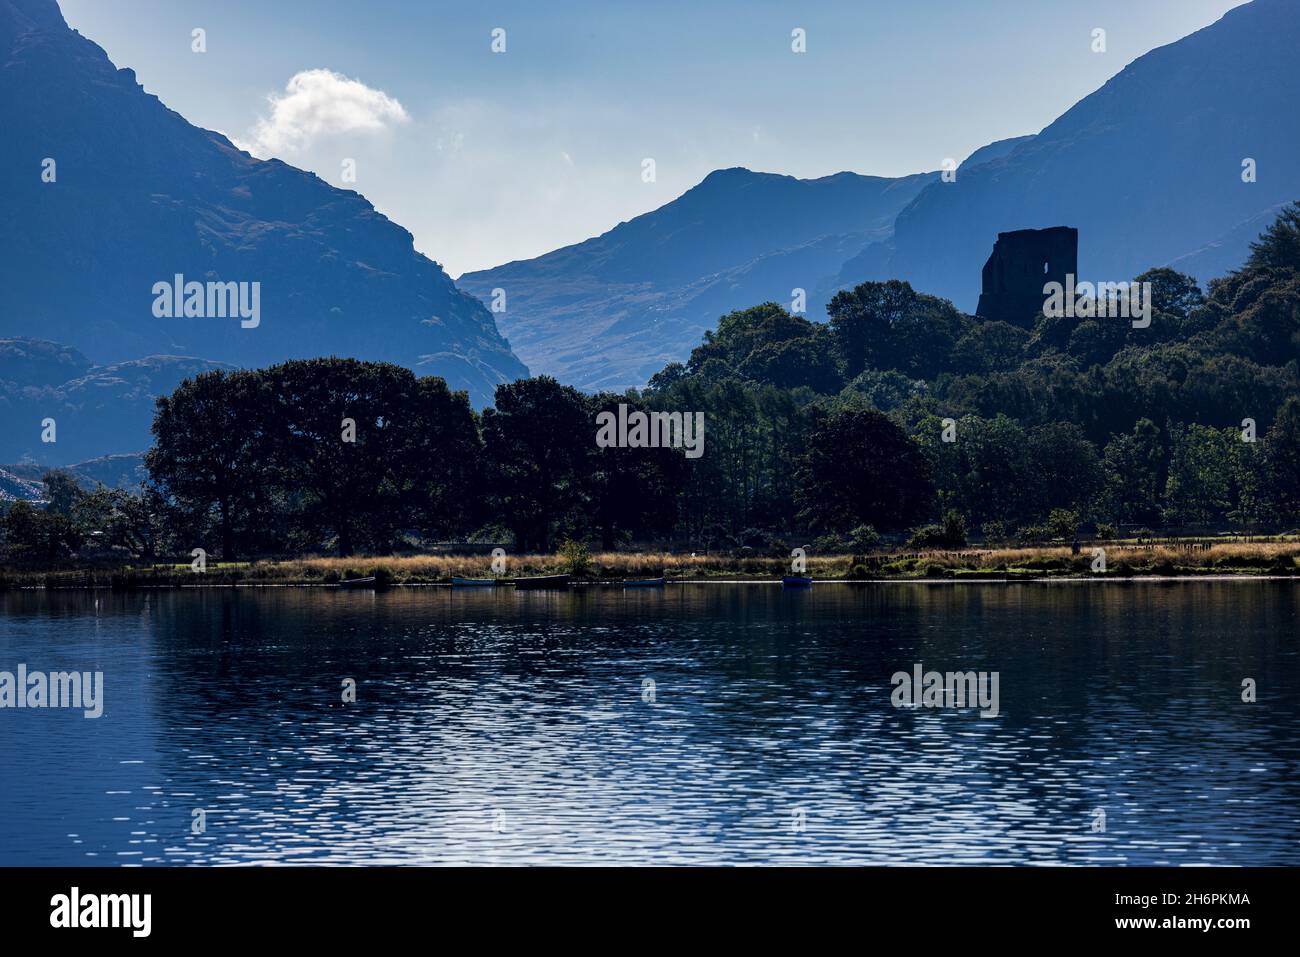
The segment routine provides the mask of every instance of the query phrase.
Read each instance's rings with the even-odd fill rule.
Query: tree
[[[269,485],[266,411],[272,403],[266,378],[257,372],[213,370],[183,381],[171,395],[159,396],[152,429],[156,445],[145,455],[145,463],[155,487],[201,530],[214,520],[223,560],[232,561],[259,524],[259,516],[265,515]]]
[[[915,530],[910,537],[908,544],[913,547],[922,548],[960,548],[966,546],[968,529],[964,516],[955,509],[949,509],[944,514],[942,521],[938,524],[927,525]]]
[[[1077,512],[1062,508],[1053,508],[1046,517],[1045,526],[1051,533],[1055,537],[1063,539],[1073,539],[1077,535],[1080,522]]]
[[[924,379],[913,379],[895,370],[883,371],[869,369],[864,371],[850,382],[843,390],[843,395],[847,396],[855,394],[860,395],[879,411],[889,412],[901,406],[910,398],[926,396],[928,389]]]
[[[886,416],[872,409],[847,407],[831,412],[813,431],[804,460],[798,470],[796,498],[802,519],[817,531],[845,531],[866,523],[883,530],[898,530],[914,526],[930,512],[934,501],[929,465],[920,449]]]
[[[115,489],[110,491],[111,505],[106,532],[110,545],[124,548],[134,555],[151,562],[157,554],[163,533],[162,511],[160,497],[156,490],[142,486],[135,495],[123,490]]]
[[[48,505],[47,510],[53,514],[65,516],[71,515],[79,502],[86,494],[72,475],[65,470],[52,470],[45,473],[42,480]]]
[[[1262,479],[1263,490],[1270,506],[1281,521],[1292,527],[1300,524],[1300,397],[1293,396],[1285,401],[1278,411],[1264,441]]]
[[[407,368],[389,363],[333,358],[291,361],[265,371],[273,405],[269,411],[268,447],[277,485],[297,502],[298,520],[306,531],[332,533],[339,555],[350,555],[361,545],[374,552],[390,551],[401,530],[418,526],[428,531],[462,529],[469,525],[480,485],[475,477],[479,453],[473,413],[464,393],[451,393],[440,378],[419,379]]]
[[[1250,244],[1250,253],[1245,266],[1247,270],[1271,267],[1300,269],[1300,202],[1293,202],[1284,208],[1276,219],[1257,240]]]
[[[162,534],[161,502],[158,491],[142,486],[135,495],[123,489],[109,488],[101,484],[79,499],[71,514],[71,519],[82,538],[95,537],[99,544],[106,547],[124,549],[133,555],[149,560],[155,557]]]
[[[689,465],[681,451],[669,448],[601,448],[593,441],[589,449],[590,462],[585,472],[584,489],[591,521],[605,551],[613,550],[619,538],[668,534],[677,521],[677,500],[686,482]],[[649,406],[636,396],[604,393],[588,399],[588,414],[593,427],[598,414],[604,410],[616,414],[620,404],[626,404],[630,411],[646,411]]]
[[[1145,272],[1134,278],[1135,283],[1150,283],[1153,314],[1152,327],[1158,338],[1167,339],[1179,334],[1187,335],[1189,324],[1195,325],[1194,315],[1204,306],[1205,298],[1195,277],[1166,267],[1159,267]]]
[[[732,540],[744,529],[761,528],[770,531],[788,528],[794,520],[795,471],[806,450],[812,422],[809,411],[817,396],[805,389],[788,390],[733,377],[714,379],[695,375],[647,396],[648,403],[656,409],[707,412],[707,439],[705,456],[688,462],[684,487],[678,505],[679,533],[706,548]]]
[[[786,389],[805,387],[822,394],[833,394],[841,388],[842,382],[834,355],[826,336],[819,335],[773,343],[764,343],[751,352],[736,370],[744,378]]]
[[[486,464],[484,482],[493,516],[513,532],[517,549],[547,552],[555,526],[583,503],[583,492],[590,452],[595,443],[596,427],[583,396],[571,387],[560,385],[554,378],[543,376],[497,386],[494,407],[484,411],[482,422]]]
[[[11,504],[0,519],[0,532],[9,556],[16,561],[38,563],[50,563],[67,557],[81,545],[81,537],[67,515],[41,508],[26,500],[20,500]]]
[[[1167,522],[1177,524],[1191,523],[1206,524],[1221,521],[1237,499],[1234,444],[1240,441],[1237,431],[1231,429],[1221,430],[1195,423],[1172,425],[1170,432],[1170,453],[1165,492],[1164,518]]]
[[[1289,270],[1279,276],[1271,277],[1267,288],[1260,289],[1249,304],[1238,309],[1234,318],[1219,329],[1221,347],[1265,365],[1281,365],[1292,360],[1300,360],[1300,272]]]
[[[946,430],[939,418],[929,418],[920,423],[914,433],[930,461],[941,507],[958,509],[974,527],[997,521],[1009,524],[1019,521],[1025,516],[1032,486],[1026,459],[1027,440],[1024,429],[1005,414],[989,419],[971,415],[957,420],[951,433],[952,441],[944,441]]]
[[[1117,521],[1131,523],[1159,523],[1166,476],[1166,455],[1159,429],[1151,420],[1143,418],[1136,423],[1131,433],[1117,436],[1106,446],[1103,457],[1106,476],[1105,507],[1109,515]]]
[[[693,349],[686,366],[674,362],[650,380],[650,391],[664,391],[688,375],[713,383],[731,377],[785,389],[806,387],[823,394],[832,394],[843,386],[827,326],[790,313],[778,303],[768,302],[751,308],[728,313],[720,318],[717,330],[705,331],[703,344]]]
[[[1025,330],[1003,321],[990,321],[976,324],[958,340],[953,347],[952,360],[954,371],[965,374],[987,375],[996,372],[1011,372],[1023,361],[1024,351],[1029,339],[1029,333]]]
[[[1086,513],[1103,488],[1105,477],[1099,452],[1079,426],[1071,422],[1057,422],[1032,428],[1027,435],[1026,460],[1027,474],[1032,480],[1027,497],[1030,520],[1039,521],[1055,509]]]
[[[429,535],[468,532],[482,523],[486,499],[483,493],[483,446],[478,420],[466,392],[450,390],[443,378],[427,376],[417,380],[413,442],[405,448],[405,458],[392,461],[391,481],[398,485],[405,512],[411,522]]]
[[[895,369],[915,377],[930,377],[948,367],[953,347],[967,329],[967,322],[949,301],[916,292],[907,282],[892,280],[886,282],[866,282],[852,289],[838,292],[827,306],[834,341],[847,379],[853,379],[868,367],[882,370]]]

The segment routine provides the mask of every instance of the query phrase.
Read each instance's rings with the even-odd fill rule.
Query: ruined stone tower
[[[1044,300],[1043,286],[1049,282],[1065,283],[1066,274],[1077,274],[1078,229],[1059,226],[1043,229],[1028,229],[999,233],[994,248],[982,271],[982,290],[975,313],[986,320],[999,320],[1023,327],[1032,327],[1042,312]]]

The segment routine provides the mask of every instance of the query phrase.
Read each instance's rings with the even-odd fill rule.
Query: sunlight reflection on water
[[[799,593],[761,585],[687,585],[658,590],[588,589],[572,593],[401,588],[381,594],[313,589],[0,594],[0,668],[104,670],[106,707],[100,720],[56,710],[0,711],[0,864],[320,863],[900,863],[1298,864],[1300,832],[1296,582],[1183,582],[1166,584],[820,585]],[[918,662],[935,669],[999,671],[1001,716],[986,721],[974,710],[893,709],[889,676]],[[1240,702],[1242,678],[1258,681],[1258,702]],[[357,680],[357,702],[341,702],[341,681]],[[205,833],[190,833],[194,808],[206,811]],[[1106,832],[1092,832],[1095,809],[1106,809]],[[654,701],[642,700],[644,679],[654,679]]]

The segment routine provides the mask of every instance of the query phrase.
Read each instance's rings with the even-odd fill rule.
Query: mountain
[[[415,251],[411,234],[379,213],[365,198],[277,160],[256,160],[218,133],[197,128],[143,89],[130,69],[116,69],[102,48],[69,28],[54,0],[0,0],[0,216],[0,286],[5,292],[0,336],[42,338],[76,349],[99,367],[136,377],[121,364],[148,356],[156,367],[180,358],[253,367],[293,358],[335,354],[401,363],[423,374],[439,375],[483,405],[497,383],[528,375],[481,302],[457,288],[440,266]],[[250,315],[254,287],[259,297],[255,326],[238,319],[157,316],[154,287],[179,275],[188,283],[244,283]],[[82,402],[99,386],[89,382],[77,390]]]
[[[34,461],[49,465],[65,465],[114,453],[143,451],[151,444],[150,429],[156,396],[172,391],[183,379],[214,368],[231,368],[227,364],[187,357],[157,355],[100,366],[92,363],[79,351],[45,340],[16,338],[0,340],[0,417],[7,426],[0,434],[0,461]],[[54,442],[43,442],[43,422],[48,418],[55,420]]]
[[[92,492],[98,485],[134,491],[148,478],[141,454],[116,454],[58,467],[72,475],[83,490]],[[0,502],[22,499],[35,502],[45,501],[45,490],[41,478],[50,470],[49,466],[26,462],[18,464],[0,466]]]
[[[836,291],[857,285],[866,277],[877,278],[882,270],[889,268],[893,247],[891,230],[890,236],[881,241],[871,243],[850,258],[843,261],[834,277],[824,281],[818,291],[819,302],[829,302]],[[956,171],[959,179],[977,166],[1002,159],[1020,146],[1034,139],[1032,134],[995,141],[976,150],[959,165]]]
[[[595,238],[538,257],[460,276],[458,285],[490,302],[495,289],[504,289],[506,309],[496,317],[519,355],[534,370],[589,390],[641,385],[668,362],[684,359],[705,329],[712,327],[721,313],[771,299],[789,303],[794,288],[807,290],[809,315],[821,313],[816,291],[862,248],[889,235],[894,216],[939,174],[920,174],[894,179],[843,173],[811,180],[735,168],[716,171],[674,201],[622,224]]]
[[[1144,54],[1034,137],[997,159],[959,172],[955,182],[930,184],[897,217],[892,238],[867,250],[840,273],[840,286],[871,279],[902,278],[924,291],[946,297],[968,311],[974,308],[980,289],[980,270],[999,232],[1064,225],[1079,228],[1079,272],[1082,279],[1122,281],[1154,266],[1172,265],[1205,280],[1241,265],[1249,244],[1282,204],[1300,198],[1300,129],[1295,106],[1300,97],[1300,5],[1294,0],[1258,0],[1227,12],[1219,21],[1178,41]],[[1243,160],[1255,160],[1258,181],[1243,182]]]
[[[0,503],[6,503],[21,500],[37,502],[43,501],[44,488],[38,477],[34,479],[18,475],[9,469],[0,466]]]
[[[1274,223],[1287,204],[1278,203],[1244,220],[1214,240],[1195,250],[1172,260],[1168,265],[1182,272],[1199,277],[1210,277],[1226,275],[1240,266],[1251,242],[1255,240]]]

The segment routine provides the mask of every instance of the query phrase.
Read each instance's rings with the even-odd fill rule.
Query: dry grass
[[[1108,572],[1122,571],[1169,573],[1244,573],[1265,570],[1279,572],[1293,568],[1300,553],[1300,541],[1260,543],[1234,542],[1138,543],[1129,542],[1103,543]],[[882,556],[887,570],[901,571],[900,565],[974,571],[1036,572],[1042,574],[1089,573],[1097,543],[1083,544],[1077,557],[1065,546],[1030,546],[951,550],[906,553],[908,557]]]
[[[436,555],[309,557],[288,560],[229,563],[209,562],[205,576],[194,575],[186,564],[46,570],[0,569],[0,587],[109,585],[126,588],[151,586],[261,584],[331,584],[342,580],[377,575],[399,584],[446,583],[451,576],[492,577],[489,555]],[[1095,546],[1089,543],[1074,557],[1068,547],[1010,547],[912,551],[880,551],[863,556],[838,555],[808,556],[807,573],[817,578],[906,578],[952,576],[1030,577],[1089,574]],[[1108,574],[1297,573],[1300,541],[1263,543],[1228,542],[1168,544],[1106,543]],[[789,573],[788,557],[743,557],[723,553],[689,555],[644,551],[594,553],[584,577],[602,581],[636,577],[773,579]],[[504,578],[567,572],[559,555],[509,555]]]

